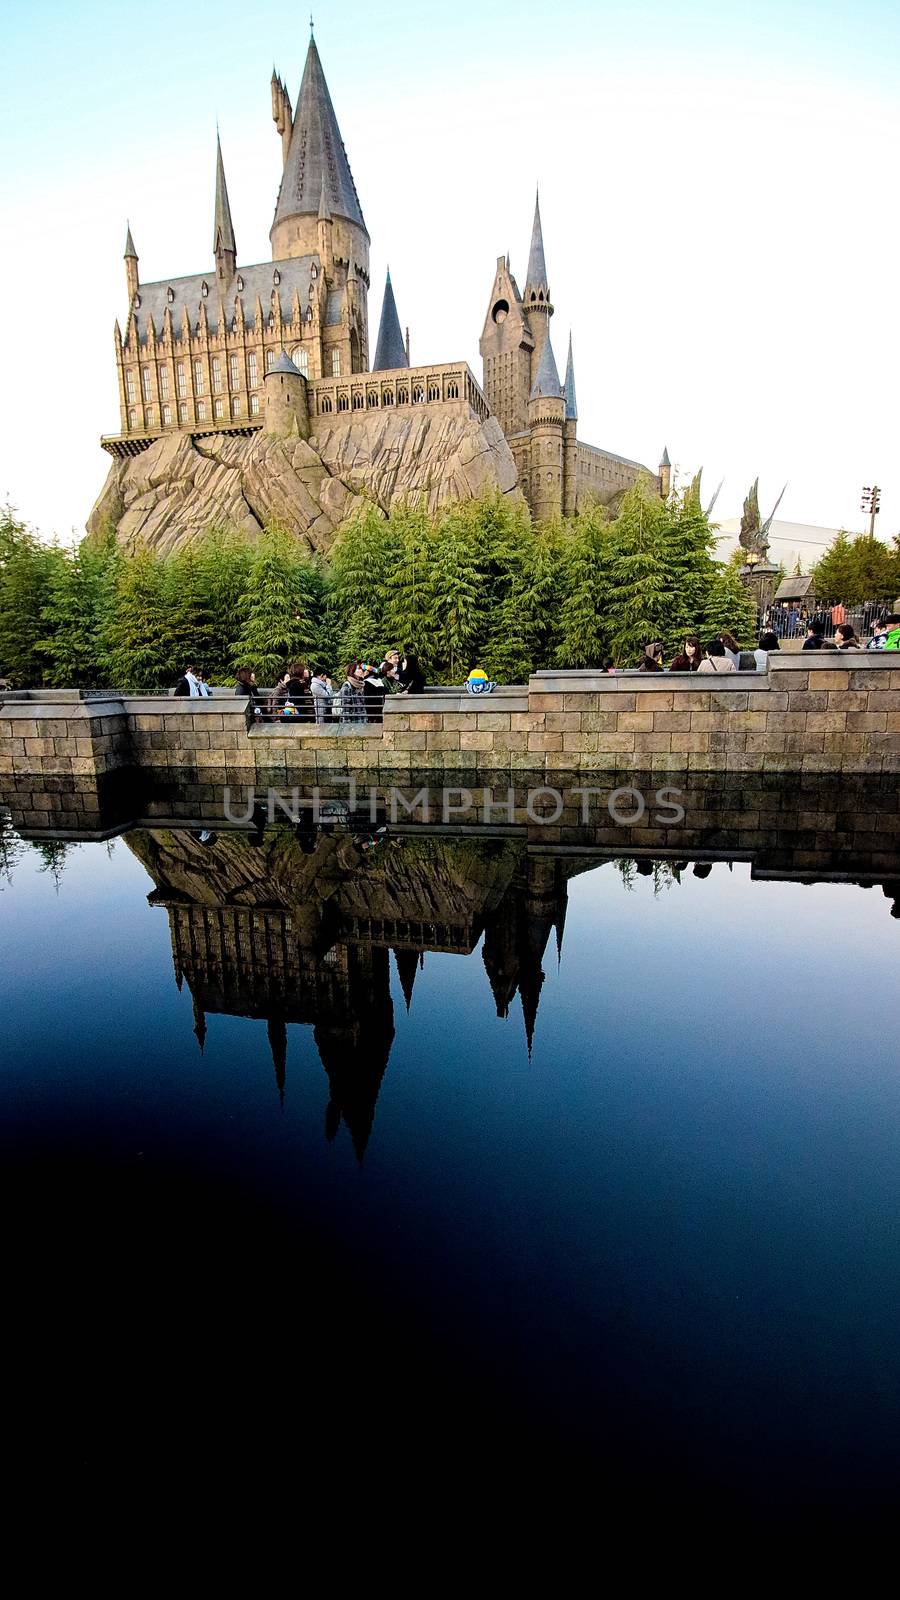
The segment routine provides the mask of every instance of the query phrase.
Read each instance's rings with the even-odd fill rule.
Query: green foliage
[[[839,601],[852,606],[868,601],[893,601],[900,593],[900,542],[895,538],[891,547],[873,537],[863,535],[850,539],[845,531],[841,530],[825,554],[813,569],[815,593],[819,600],[828,603]]]
[[[0,673],[18,687],[36,686],[43,682],[48,664],[43,613],[66,557],[57,547],[42,544],[26,525],[18,521],[12,508],[7,505],[0,514]]]
[[[244,621],[232,644],[232,666],[253,665],[260,677],[272,681],[288,662],[314,652],[317,642],[316,612],[321,592],[319,577],[312,564],[304,557],[296,540],[284,529],[273,525],[264,535],[255,548],[244,594]]]

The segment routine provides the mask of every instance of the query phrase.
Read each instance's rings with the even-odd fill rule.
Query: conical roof
[[[326,202],[333,214],[349,220],[365,230],[365,224],[315,40],[311,37],[297,104],[288,156],[284,170],[274,219],[275,223],[296,215],[318,215],[324,182]]]
[[[572,342],[572,337],[570,332],[564,392],[566,404],[565,416],[567,420],[577,420],[577,404],[575,387]]]
[[[548,291],[547,273],[545,261],[538,193],[536,191],[536,199],[525,291],[527,300],[531,290],[537,291],[543,288],[546,299]]]
[[[669,467],[671,465],[667,447],[664,448],[660,462],[660,466],[665,467]]]
[[[138,259],[136,250],[134,244],[129,223],[127,227],[126,245],[124,255],[125,259],[131,258]]]
[[[388,268],[375,354],[372,371],[384,371],[408,366],[406,351],[390,277],[390,273]]]
[[[270,371],[277,373],[283,373],[298,376],[302,376],[298,368],[283,348],[280,354]]]
[[[215,188],[214,254],[218,255],[220,251],[227,251],[236,254],[236,244],[225,177],[220,139],[217,131],[216,183]]]
[[[549,332],[544,342],[534,383],[530,395],[530,399],[553,397],[559,398],[562,391]]]

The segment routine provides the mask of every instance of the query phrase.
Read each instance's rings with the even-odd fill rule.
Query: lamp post
[[[869,515],[869,538],[874,537],[875,523],[875,517],[880,511],[880,497],[881,491],[879,485],[863,486],[861,502],[861,510]]]

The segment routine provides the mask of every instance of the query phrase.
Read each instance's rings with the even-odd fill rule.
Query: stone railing
[[[586,672],[537,673],[527,686],[500,688],[485,698],[445,689],[414,697],[388,698],[382,724],[251,723],[244,700],[223,694],[204,700],[122,695],[84,700],[74,691],[45,691],[5,697],[0,704],[0,774],[100,775],[128,766],[271,776],[293,771],[304,773],[439,771],[684,771],[900,773],[900,654],[805,652],[771,657],[767,672],[722,675],[605,674]]]
[[[315,417],[343,415],[381,409],[456,403],[464,405],[480,420],[485,421],[491,414],[484,396],[466,363],[455,364],[404,368],[372,373],[360,373],[349,377],[316,379],[309,383],[310,414]]]

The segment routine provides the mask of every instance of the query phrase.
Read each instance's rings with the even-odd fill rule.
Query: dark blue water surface
[[[30,1427],[86,1470],[157,1448],[235,1452],[250,1440],[293,1440],[318,1457],[358,1449],[437,1477],[462,1450],[481,1468],[532,1477],[566,1470],[649,1504],[702,1494],[758,1505],[886,1505],[896,1493],[900,1407],[900,1084],[897,886],[883,865],[864,882],[767,880],[749,860],[604,859],[498,837],[294,837],[289,829],[213,838],[165,827],[133,830],[113,843],[6,842],[11,878],[0,894],[5,1045],[1,1079],[7,1305],[15,1306],[16,1387]]]

